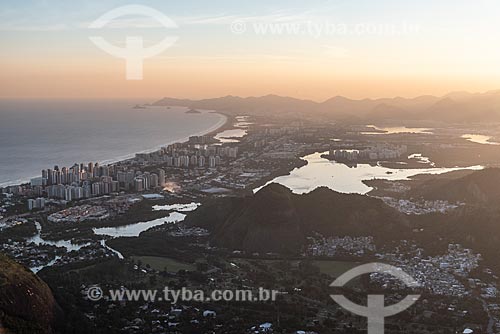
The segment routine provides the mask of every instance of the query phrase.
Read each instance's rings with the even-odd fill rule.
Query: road
[[[488,320],[487,333],[490,334],[494,334],[494,330],[493,329],[495,322],[495,321],[489,309],[488,310],[488,305],[483,299],[479,298],[478,298],[481,302],[485,311],[488,315],[489,321]]]

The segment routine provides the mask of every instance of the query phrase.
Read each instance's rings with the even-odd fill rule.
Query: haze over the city
[[[496,66],[500,55],[499,2],[492,0],[466,1],[362,1],[260,1],[247,2],[221,1],[214,2],[194,1],[187,3],[168,1],[142,1],[141,5],[149,6],[158,10],[175,22],[178,28],[166,29],[153,19],[141,16],[128,16],[115,19],[112,24],[98,31],[88,29],[90,23],[111,9],[131,3],[124,1],[18,1],[5,0],[0,11],[0,41],[2,48],[0,59],[0,96],[11,98],[158,98],[164,96],[196,99],[229,95],[252,96],[275,94],[321,101],[336,95],[358,98],[368,98],[401,96],[410,97],[427,94],[442,95],[454,90],[481,92],[500,88],[500,68]],[[92,44],[88,36],[100,35],[114,45],[123,47],[126,35],[143,36],[146,45],[153,45],[168,35],[179,37],[174,45],[144,63],[144,79],[140,81],[124,81],[124,61],[109,55]]]
[[[0,334],[144,334],[159,333],[235,334],[449,334],[500,334],[500,36],[500,2],[496,0],[256,0],[252,1],[154,0],[1,0],[0,13]]]

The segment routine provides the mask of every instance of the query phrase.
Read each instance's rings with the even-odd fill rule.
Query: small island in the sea
[[[189,109],[189,110],[185,112],[188,114],[199,114],[202,113],[198,110],[194,109]]]
[[[132,108],[135,109],[146,109],[146,106],[137,104]]]

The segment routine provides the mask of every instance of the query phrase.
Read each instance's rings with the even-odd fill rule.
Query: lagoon
[[[355,167],[350,166],[320,157],[329,153],[327,152],[318,152],[302,157],[302,159],[307,161],[307,165],[292,170],[289,175],[279,176],[265,184],[278,183],[290,188],[295,193],[300,194],[307,193],[319,187],[324,186],[341,193],[349,193],[366,194],[373,189],[362,182],[365,180],[377,179],[394,180],[407,180],[411,177],[420,174],[440,174],[453,171],[466,169],[475,170],[483,169],[483,166],[473,166],[465,168],[432,168],[410,169],[393,169],[384,167],[379,165],[373,166],[366,164],[359,164]],[[253,191],[255,192],[259,190],[263,187],[259,187]]]
[[[137,237],[143,232],[151,228],[162,225],[166,223],[173,223],[183,221],[186,215],[181,213],[175,212],[171,212],[168,216],[145,222],[141,222],[133,224],[122,226],[115,227],[97,228],[92,229],[96,235],[100,235],[114,237]]]

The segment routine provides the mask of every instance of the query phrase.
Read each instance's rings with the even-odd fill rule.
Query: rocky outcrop
[[[50,289],[44,282],[29,270],[9,258],[3,254],[0,254],[0,333],[29,334],[48,334],[52,333],[58,307]]]

